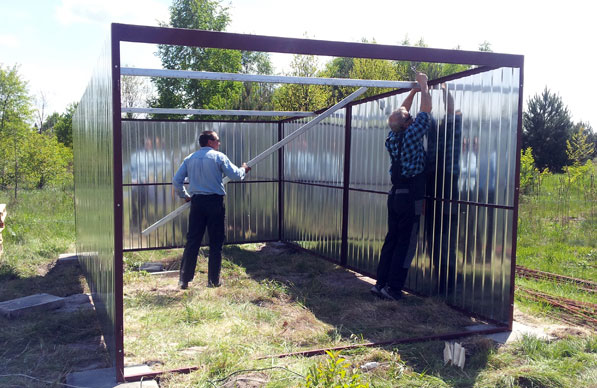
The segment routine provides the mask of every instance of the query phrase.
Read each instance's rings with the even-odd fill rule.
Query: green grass
[[[595,186],[595,176],[597,176],[597,164],[593,163],[593,170],[584,180],[571,183],[566,174],[549,175],[542,180],[541,184],[532,194],[521,196],[519,208],[517,258],[517,264],[527,267],[544,271],[593,281],[597,280],[597,192]],[[517,278],[518,283],[526,287],[563,297],[597,304],[597,296],[580,290],[572,285],[564,285],[549,281],[528,280]],[[549,315],[551,308],[542,304],[519,299],[519,305],[535,314]]]
[[[36,276],[44,266],[49,264],[57,258],[59,254],[74,250],[75,231],[74,226],[74,211],[73,192],[54,189],[32,191],[22,191],[18,193],[18,199],[14,201],[13,192],[0,191],[0,203],[7,203],[7,210],[6,227],[2,233],[4,242],[4,252],[0,259],[0,283],[15,278]]]
[[[41,293],[63,296],[88,292],[87,286],[78,265],[54,265],[59,254],[74,250],[73,192],[49,189],[41,191],[24,191],[18,193],[18,201],[12,200],[13,192],[0,192],[0,203],[6,203],[8,215],[3,233],[4,251],[0,259],[0,301]],[[0,317],[0,376],[0,387],[41,387],[58,386],[71,371],[93,364],[97,367],[107,367],[109,363],[106,354],[101,345],[101,334],[94,311],[82,311],[72,313],[49,312],[30,315],[12,319]]]
[[[306,375],[329,356],[258,359],[259,357],[295,351],[451,331],[473,323],[470,318],[457,315],[438,300],[409,296],[399,304],[373,299],[368,294],[369,284],[353,274],[320,259],[290,250],[278,255],[260,252],[261,243],[226,247],[222,275],[224,287],[207,289],[205,249],[199,262],[196,279],[185,293],[176,288],[177,277],[161,277],[136,271],[142,262],[162,261],[170,270],[178,268],[181,250],[137,252],[125,256],[125,358],[128,363],[148,363],[156,370],[199,365],[199,370],[191,374],[163,376],[160,382],[162,388],[189,386],[213,387],[259,381],[266,387],[294,387],[304,385]],[[593,333],[549,342],[529,337],[512,345],[497,347],[487,339],[476,337],[459,340],[468,351],[465,370],[443,365],[443,341],[379,348],[360,348],[341,353],[349,364],[348,372],[359,375],[362,381],[372,387],[579,387],[597,385],[596,337]],[[84,291],[85,283],[78,271],[52,266],[59,253],[72,250],[74,239],[73,192],[46,190],[19,193],[19,202],[11,202],[11,192],[0,192],[0,202],[8,203],[9,218],[4,233],[5,253],[0,259],[0,301],[39,292],[63,296]],[[60,383],[66,374],[86,362],[107,362],[105,354],[74,347],[77,342],[96,339],[99,334],[95,317],[89,313],[32,316],[20,321],[0,319],[0,374],[14,375],[0,378],[0,386],[46,387]],[[523,197],[520,209],[518,263],[533,268],[592,280],[596,279],[595,213],[592,207],[575,203],[572,194],[563,205],[552,197]],[[574,286],[556,286],[550,283],[516,279],[521,285],[570,298],[595,303],[594,297],[578,291]],[[549,308],[517,300],[517,306],[544,316],[550,316]],[[361,371],[360,366],[373,361],[381,365],[370,371]],[[540,193],[547,193],[558,184],[545,182]],[[26,374],[51,383],[45,384],[15,374]]]

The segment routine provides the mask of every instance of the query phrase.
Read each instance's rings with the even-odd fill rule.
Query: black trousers
[[[214,285],[219,284],[222,257],[221,256],[222,247],[225,237],[225,208],[223,195],[196,195],[192,196],[186,245],[184,251],[180,271],[180,280],[186,282],[192,281],[194,277],[198,253],[205,231],[207,228],[209,240],[208,282]]]
[[[416,201],[412,192],[407,189],[390,193],[387,200],[388,218],[388,231],[381,251],[380,258],[377,270],[377,284],[382,287],[386,285],[395,290],[401,290],[404,285],[412,259],[415,253],[420,211],[417,207],[423,205],[421,200]]]

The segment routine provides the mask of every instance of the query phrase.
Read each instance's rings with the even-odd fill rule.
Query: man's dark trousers
[[[411,243],[413,227],[416,227],[415,206],[414,196],[412,190],[406,189],[393,190],[388,196],[387,204],[388,214],[388,231],[380,255],[380,259],[377,271],[377,284],[381,286],[387,285],[392,289],[397,291],[402,289],[408,274],[410,262],[405,263]]]
[[[222,246],[225,238],[225,215],[224,196],[214,194],[212,195],[196,195],[192,196],[186,245],[183,255],[180,272],[180,281],[187,282],[193,280],[194,276],[198,253],[206,228],[208,232],[209,242],[208,284],[215,285],[219,285],[221,265],[222,258],[221,257]]]

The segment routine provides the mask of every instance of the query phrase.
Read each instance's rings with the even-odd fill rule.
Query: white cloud
[[[19,46],[19,41],[17,37],[13,35],[5,34],[0,34],[0,47],[10,48],[14,48]]]
[[[121,23],[152,25],[157,25],[157,20],[164,21],[168,20],[169,13],[167,6],[154,0],[129,0],[125,1],[119,0],[62,0],[60,5],[56,8],[56,17],[61,23],[66,24],[82,23],[85,24],[99,24],[103,25],[116,22]]]

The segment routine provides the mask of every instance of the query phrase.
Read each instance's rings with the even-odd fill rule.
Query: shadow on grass
[[[110,363],[102,339],[102,335],[95,310],[84,309],[72,312],[48,311],[27,314],[10,319],[0,316],[0,370],[10,376],[0,377],[0,386],[48,387],[46,383],[13,375],[20,374],[29,376],[58,385],[64,381],[65,375],[73,371],[110,367]],[[53,266],[44,274],[31,277],[20,277],[10,266],[3,266],[0,275],[0,301],[4,301],[40,293],[46,293],[62,297],[87,292],[79,264],[59,264]]]
[[[314,314],[317,319],[334,327],[328,334],[332,342],[381,342],[399,339],[406,339],[465,331],[465,327],[482,323],[451,308],[438,298],[424,298],[407,293],[400,302],[381,300],[369,293],[373,280],[288,246],[282,250],[269,249],[267,245],[261,251],[253,252],[237,246],[229,246],[224,249],[225,259],[244,268],[247,274],[258,282],[266,283],[274,281],[285,287],[291,298],[304,306]],[[457,342],[466,343],[471,352],[466,374],[457,368],[443,365],[443,340],[385,347],[389,349],[398,348],[402,358],[417,373],[437,376],[455,386],[472,386],[478,374],[486,365],[492,342],[484,338],[462,338]]]
[[[371,295],[369,291],[372,285],[370,279],[309,254],[287,248],[282,252],[270,253],[265,249],[261,252],[251,252],[236,246],[229,246],[224,249],[225,256],[229,261],[245,268],[247,274],[258,282],[273,281],[278,282],[287,289],[292,298],[308,308],[317,318],[334,326],[338,334],[346,338],[350,338],[356,336],[368,341],[377,342],[400,338],[426,336],[465,330],[465,326],[477,324],[477,321],[450,308],[441,300],[434,298],[425,298],[408,294],[399,302],[382,300]]]
[[[77,264],[57,264],[51,266],[48,271],[43,274],[31,277],[21,277],[14,268],[6,264],[0,268],[0,302],[13,299],[27,296],[39,293],[46,293],[61,297],[82,293],[86,292],[84,284],[86,284],[79,265]]]

